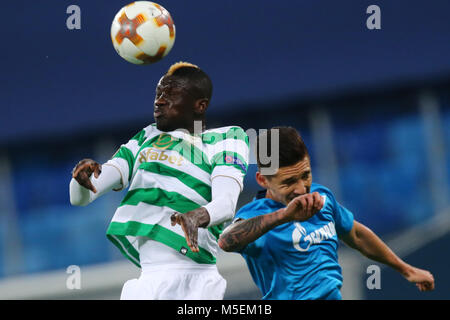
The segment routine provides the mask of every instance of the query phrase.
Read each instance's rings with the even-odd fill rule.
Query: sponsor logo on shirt
[[[171,135],[165,134],[161,134],[155,142],[153,143],[153,147],[162,150],[164,150],[170,147],[175,141]]]
[[[307,234],[306,229],[298,222],[294,222],[295,228],[292,234],[293,245],[295,249],[304,252],[308,251],[308,250],[312,244],[318,244],[327,239],[329,239],[336,235],[336,232],[334,222],[330,222],[326,225]]]
[[[175,165],[176,164],[177,166],[181,166],[183,162],[183,157],[180,155],[174,155],[176,154],[169,155],[165,153],[167,151],[162,151],[156,150],[152,148],[147,148],[149,149],[144,150],[141,152],[138,160],[140,164],[144,162],[153,161],[157,161],[168,162]]]

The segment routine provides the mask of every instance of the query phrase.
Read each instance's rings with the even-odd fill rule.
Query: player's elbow
[[[233,252],[232,247],[228,245],[226,240],[225,239],[226,235],[225,237],[221,236],[218,241],[218,244],[220,248],[226,252]]]
[[[238,241],[233,240],[233,236],[226,233],[223,233],[220,237],[218,241],[218,244],[221,249],[226,252],[239,252],[246,246]]]
[[[88,201],[84,201],[79,197],[73,196],[71,193],[70,198],[70,202],[72,206],[85,206],[89,204],[89,202]]]
[[[69,194],[70,202],[72,206],[85,206],[89,204],[90,203],[89,198],[89,192],[86,188],[86,190],[81,190],[83,189],[72,177],[72,179],[69,186]]]

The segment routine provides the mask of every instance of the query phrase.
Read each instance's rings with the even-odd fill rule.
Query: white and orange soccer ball
[[[147,1],[136,1],[120,9],[114,18],[111,28],[111,36],[114,48],[120,56],[129,62],[136,64],[149,64],[157,62],[167,55],[173,47],[175,39],[175,25],[169,12],[159,4]]]

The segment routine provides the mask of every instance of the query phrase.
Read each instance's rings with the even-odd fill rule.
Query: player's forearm
[[[90,179],[93,184],[98,191],[95,193],[87,189],[79,184],[76,180],[72,178],[69,186],[70,200],[71,204],[75,206],[84,206],[90,203],[102,195],[115,188],[119,187],[121,183],[121,176],[119,171],[114,166],[104,164],[102,171],[98,178],[96,178],[92,175]]]
[[[234,178],[225,176],[216,176],[212,181],[212,201],[203,207],[209,212],[210,220],[208,223],[208,227],[220,224],[226,221],[233,219],[235,212],[237,202],[241,191],[241,187],[237,181]]]
[[[252,242],[256,240],[264,234],[277,226],[286,222],[283,215],[280,213],[285,209],[281,209],[271,213],[236,222],[223,231],[219,239],[219,245],[224,251],[231,252],[239,251]]]
[[[406,275],[408,272],[409,265],[407,264],[394,253],[373,231],[361,224],[359,224],[356,230],[356,236],[357,240],[355,242],[356,248],[364,255],[370,259],[384,264],[389,266],[401,273],[401,274]]]

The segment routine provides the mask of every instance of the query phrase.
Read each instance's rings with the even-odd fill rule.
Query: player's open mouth
[[[162,116],[162,112],[158,110],[155,110],[154,113],[154,118],[157,118]]]

